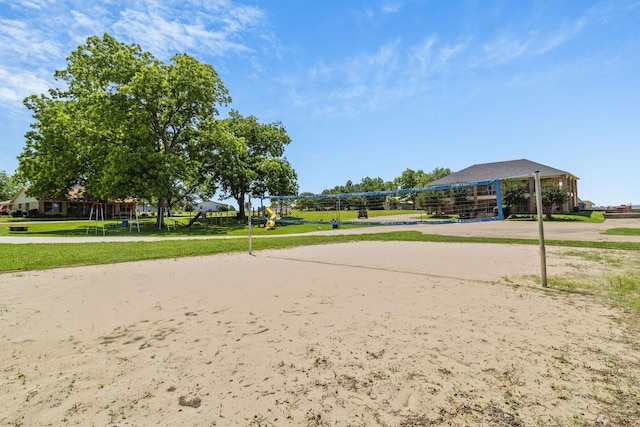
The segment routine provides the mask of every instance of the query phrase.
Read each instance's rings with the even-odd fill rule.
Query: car
[[[366,209],[360,209],[358,212],[358,219],[366,219],[368,218],[368,214]]]

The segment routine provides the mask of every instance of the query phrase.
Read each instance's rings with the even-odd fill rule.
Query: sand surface
[[[533,279],[539,272],[539,252],[536,246],[423,243],[419,242],[361,242],[272,251],[48,270],[0,275],[0,425],[49,426],[235,426],[502,426],[569,425],[572,419],[591,425],[636,425],[632,415],[624,414],[632,424],[619,424],[620,414],[610,412],[610,404],[622,394],[638,396],[638,385],[628,378],[639,378],[638,349],[624,322],[625,312],[612,308],[593,296],[541,289]],[[576,267],[558,249],[549,253],[549,275],[566,274]]]

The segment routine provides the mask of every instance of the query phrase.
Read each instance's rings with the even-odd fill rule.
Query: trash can
[[[123,228],[127,228],[129,225],[129,224],[128,220],[122,220],[122,226]]]

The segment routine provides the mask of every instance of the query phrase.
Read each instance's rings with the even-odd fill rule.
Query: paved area
[[[487,237],[527,238],[537,239],[539,235],[538,223],[534,221],[488,221],[482,222],[388,226],[374,226],[366,228],[326,230],[310,233],[304,235],[340,235],[374,233],[402,231],[418,231],[429,234]],[[640,228],[640,219],[609,219],[602,223],[566,222],[545,222],[543,227],[545,240],[623,241],[640,242],[640,236],[621,236],[602,234],[607,230],[613,228]],[[81,243],[101,241],[139,241],[213,239],[245,238],[247,237],[213,236],[194,236],[162,237],[140,236],[134,232],[129,236],[113,236],[91,235],[79,237],[44,237],[20,235],[10,236],[0,236],[0,244],[49,243]],[[280,237],[286,235],[276,235]]]

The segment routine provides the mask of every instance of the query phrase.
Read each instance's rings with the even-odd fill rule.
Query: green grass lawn
[[[0,261],[0,272],[53,268],[59,266],[101,264],[142,260],[207,255],[228,252],[248,251],[248,240],[245,233],[245,237],[225,239],[173,240],[163,240],[147,242],[93,242],[80,244],[74,243],[12,244],[3,245]],[[274,239],[257,238],[252,240],[253,250],[282,248],[307,245],[361,241],[408,241],[509,244],[539,244],[537,239],[496,238],[461,236],[449,236],[426,234],[416,231],[348,235],[333,235],[321,236],[313,235],[285,236]],[[609,249],[640,250],[640,243],[633,242],[577,241],[566,241],[546,240],[547,246],[560,246]]]
[[[134,222],[132,227],[122,227],[121,221],[105,220],[104,225],[104,235],[117,237],[124,236],[139,235],[157,237],[214,236],[248,236],[248,224],[233,218],[227,220],[223,218],[216,221],[211,221],[205,226],[199,222],[188,228],[190,217],[173,217],[178,226],[169,230],[165,227],[159,230],[155,223],[155,218],[140,219],[140,233]],[[26,220],[20,221],[0,222],[0,236],[76,237],[103,235],[103,225],[101,221],[90,223],[86,220],[48,221],[39,221],[35,223]],[[306,233],[321,230],[328,230],[332,228],[332,224],[298,224],[278,225],[273,229],[268,230],[256,224],[252,227],[252,235],[270,235]],[[9,226],[21,225],[28,226],[28,232],[10,232]],[[351,228],[355,227],[345,225],[344,228]]]
[[[553,214],[551,219],[544,217],[544,221],[561,222],[578,222],[601,223],[605,223],[604,211],[584,211],[568,214]],[[516,215],[515,219],[527,219],[536,220],[537,216],[533,214],[528,214],[526,215]]]
[[[614,228],[606,230],[605,234],[614,235],[636,236],[640,236],[640,228]]]

